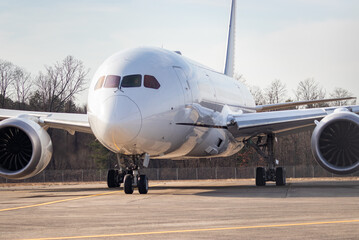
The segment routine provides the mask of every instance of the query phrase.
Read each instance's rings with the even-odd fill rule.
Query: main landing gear
[[[140,156],[132,156],[130,157],[117,155],[119,165],[121,169],[111,169],[108,171],[107,182],[109,188],[114,188],[119,187],[123,182],[123,187],[125,194],[132,194],[135,188],[137,187],[140,194],[147,194],[148,190],[148,179],[146,175],[140,175],[139,170],[139,166],[141,162]]]
[[[277,186],[282,186],[286,185],[286,177],[285,168],[281,167],[276,167],[277,163],[274,156],[274,135],[268,133],[267,138],[265,143],[262,143],[263,138],[259,136],[256,144],[250,139],[245,142],[247,144],[252,147],[265,159],[266,163],[266,168],[262,167],[256,167],[256,186],[265,186],[267,181],[274,181]]]

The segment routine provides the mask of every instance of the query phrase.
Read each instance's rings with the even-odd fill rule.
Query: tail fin
[[[228,76],[233,77],[234,71],[234,57],[235,45],[234,47],[235,39],[235,20],[236,0],[232,0],[231,13],[229,29],[228,38],[227,48],[226,59],[224,74]]]

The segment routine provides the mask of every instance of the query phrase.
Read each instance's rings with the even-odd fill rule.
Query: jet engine
[[[24,117],[18,117],[16,118],[10,118],[0,122],[0,176],[10,179],[23,179],[32,177],[45,169],[51,159],[52,153],[52,144],[49,134],[39,124],[34,121]]]
[[[320,121],[315,128],[311,140],[311,146],[314,157],[321,166],[330,172],[336,174],[349,174],[359,170],[359,116],[345,109],[337,109],[335,112],[327,116]]]

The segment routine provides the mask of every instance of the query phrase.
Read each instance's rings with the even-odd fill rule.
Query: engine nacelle
[[[51,158],[53,149],[52,148],[52,143],[49,135],[39,124],[29,119],[21,117],[11,118],[0,122],[0,176],[10,179],[23,179],[32,177],[44,170],[48,164]]]
[[[349,174],[359,170],[359,116],[344,109],[337,109],[335,112],[327,116],[320,121],[314,130],[311,141],[311,146],[314,157],[321,166],[330,172],[336,174]]]

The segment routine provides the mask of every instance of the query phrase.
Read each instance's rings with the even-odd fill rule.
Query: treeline
[[[67,57],[51,66],[46,66],[37,75],[33,75],[22,68],[8,61],[0,59],[0,108],[38,111],[57,112],[86,113],[86,106],[77,106],[76,97],[87,87],[89,70],[84,66],[83,62],[71,56]],[[114,167],[117,163],[115,154],[104,148],[91,134],[77,133],[73,136],[62,130],[50,129],[48,131],[53,141],[54,153],[48,169],[89,169]],[[299,82],[292,96],[283,82],[277,79],[272,81],[269,85],[263,88],[249,85],[241,76],[235,77],[247,85],[254,97],[257,105],[304,100],[348,97],[352,94],[347,90],[338,87],[332,92],[328,94],[324,88],[311,77]],[[263,159],[251,147],[244,147],[240,152],[231,157],[223,158],[180,160],[173,161],[165,160],[151,160],[149,167],[156,168],[187,167],[229,167],[252,166],[263,163]],[[311,131],[307,131],[278,137],[275,145],[276,157],[280,160],[281,164],[290,165],[315,164],[311,153],[310,144]],[[355,101],[341,101],[329,103],[308,105],[304,108],[347,105],[355,104]]]
[[[0,108],[37,111],[56,112],[86,113],[86,106],[79,106],[75,104],[76,96],[84,90],[88,81],[88,76],[89,70],[84,66],[83,62],[71,56],[67,56],[66,58],[50,66],[44,66],[44,69],[35,76],[23,68],[5,60],[0,59]],[[49,129],[48,132],[52,140],[54,153],[48,169],[76,169],[97,168],[96,163],[93,158],[90,146],[95,140],[94,136],[87,134],[77,133],[73,136],[62,130]]]
[[[56,112],[85,112],[85,107],[77,107],[74,101],[76,96],[84,90],[89,70],[85,68],[82,61],[78,60],[72,56],[68,56],[60,62],[56,62],[53,66],[45,66],[43,71],[41,71],[35,76],[25,70],[25,69],[5,60],[0,60],[0,107],[4,108],[26,110],[47,111]]]
[[[285,83],[278,79],[273,80],[268,86],[262,88],[248,84],[246,80],[240,75],[236,75],[236,79],[243,82],[250,90],[254,98],[257,105],[269,104],[273,104],[277,103],[298,101],[311,100],[319,100],[329,98],[340,98],[353,97],[353,94],[347,90],[339,87],[335,87],[333,91],[329,93],[313,78],[308,78],[303,80],[298,83],[296,89],[292,90],[293,94],[290,94],[287,88]],[[342,101],[336,101],[325,103],[311,104],[303,107],[306,108],[337,106],[352,105],[356,103],[356,100],[346,100]]]

